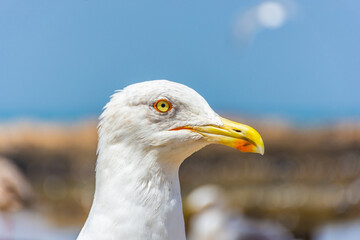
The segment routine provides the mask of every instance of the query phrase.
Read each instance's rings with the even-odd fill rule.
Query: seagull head
[[[131,85],[115,93],[111,98],[100,118],[99,133],[99,148],[105,144],[109,146],[119,144],[147,152],[155,152],[168,159],[180,156],[179,161],[208,144],[217,143],[229,146],[244,152],[264,153],[264,146],[263,141],[259,133],[249,126],[231,121],[221,117],[213,111],[204,98],[191,88],[181,84],[164,80],[154,80]]]
[[[156,239],[185,239],[185,232],[182,212],[180,188],[178,174],[179,167],[183,160],[194,152],[211,143],[220,143],[247,152],[253,152],[263,154],[264,150],[263,142],[259,134],[251,127],[224,119],[214,112],[205,100],[194,90],[181,84],[163,80],[156,80],[131,85],[115,93],[109,102],[100,118],[99,128],[98,157],[96,171],[96,183],[94,201],[88,219],[77,240],[100,239],[144,239],[150,237]]]

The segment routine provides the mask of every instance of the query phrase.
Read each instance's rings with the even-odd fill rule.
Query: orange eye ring
[[[164,99],[159,99],[161,100],[157,100],[154,104],[154,108],[159,112],[164,113],[170,111],[172,109],[172,105],[168,100]]]

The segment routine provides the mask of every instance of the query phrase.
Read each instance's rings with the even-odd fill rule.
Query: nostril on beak
[[[236,132],[241,133],[243,131],[236,129],[232,129]]]

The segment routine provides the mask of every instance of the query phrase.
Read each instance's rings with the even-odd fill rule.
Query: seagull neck
[[[185,239],[185,234],[178,174],[179,164],[172,164],[166,159],[160,159],[157,150],[148,151],[133,149],[119,145],[111,145],[99,152],[96,175],[96,188],[93,205],[86,223],[78,239],[84,239],[86,238],[80,238],[82,235],[93,236],[87,239],[170,239],[181,240]]]

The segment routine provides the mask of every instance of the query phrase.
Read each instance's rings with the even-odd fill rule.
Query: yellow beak
[[[243,152],[249,152],[258,153],[262,155],[264,154],[264,144],[262,139],[260,135],[256,130],[249,126],[242,124],[223,118],[221,119],[223,126],[208,125],[204,126],[187,126],[174,129],[172,130],[188,129],[196,132],[200,134],[208,141],[213,143],[217,143],[229,146],[237,149]]]

